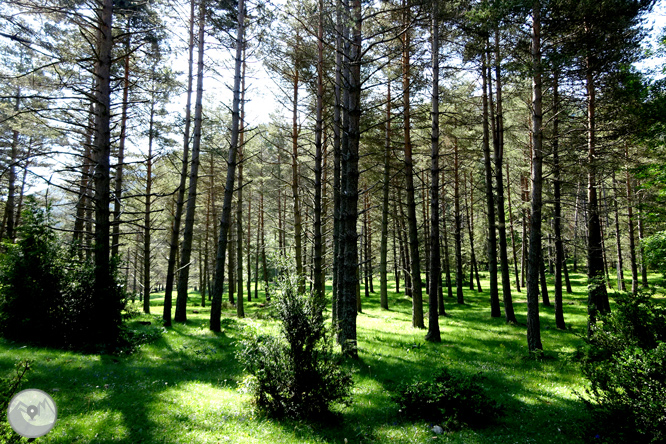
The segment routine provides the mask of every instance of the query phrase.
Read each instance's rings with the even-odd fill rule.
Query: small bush
[[[333,344],[322,314],[324,303],[297,292],[297,280],[290,275],[285,275],[278,286],[279,290],[274,296],[273,302],[281,327],[279,336],[264,335],[250,338],[242,342],[238,358],[254,378],[250,387],[258,407],[273,416],[285,416],[293,418],[311,419],[328,412],[332,403],[349,401],[352,381],[351,373],[341,365],[341,358],[333,352]]]
[[[441,423],[446,429],[453,430],[468,427],[477,428],[487,425],[502,414],[500,405],[486,395],[482,382],[485,378],[480,374],[469,375],[443,368],[438,372],[433,380],[416,380],[410,383],[400,385],[392,398],[399,406],[400,412],[405,418]]]
[[[611,314],[600,318],[581,353],[583,375],[591,384],[587,392],[592,401],[585,400],[592,413],[594,422],[590,433],[600,442],[618,443],[631,442],[657,443],[666,441],[666,308],[652,301],[648,293],[634,296],[629,295],[618,297],[616,310]]]
[[[110,271],[113,284],[108,294],[97,295],[94,285],[95,279],[93,263],[79,258],[71,248],[67,248],[49,225],[49,212],[38,208],[34,202],[30,202],[23,216],[24,223],[19,229],[19,236],[17,244],[6,244],[7,252],[0,257],[0,334],[12,339],[62,347],[81,347],[103,342],[112,343],[118,339],[122,322],[121,313],[126,301],[124,290],[120,285],[115,262]]]
[[[27,360],[22,360],[17,363],[14,372],[10,375],[6,377],[0,377],[0,443],[9,444],[28,442],[29,441],[17,434],[11,427],[7,419],[7,413],[9,405],[14,395],[20,391],[21,384],[24,380],[26,374],[30,369],[31,362]]]

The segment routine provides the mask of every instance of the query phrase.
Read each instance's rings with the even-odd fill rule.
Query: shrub
[[[29,441],[16,433],[11,427],[7,419],[7,413],[10,402],[15,394],[19,392],[19,388],[25,377],[25,375],[30,369],[31,362],[27,360],[17,362],[14,373],[6,377],[0,377],[0,443],[11,444],[27,442]]]
[[[586,391],[591,400],[585,400],[591,411],[594,422],[590,432],[601,442],[666,442],[666,308],[654,302],[646,293],[633,296],[629,295],[618,297],[616,310],[611,314],[601,318],[594,328],[581,354],[583,376],[592,383]]]
[[[642,240],[641,244],[644,250],[643,255],[646,265],[650,268],[661,272],[664,277],[666,277],[666,231],[662,231],[657,233]]]
[[[102,296],[96,294],[94,283],[94,267],[92,262],[79,259],[73,249],[66,247],[58,238],[53,229],[49,227],[49,212],[38,208],[34,202],[30,202],[23,216],[24,223],[19,229],[19,238],[17,244],[6,244],[7,251],[0,259],[0,334],[7,338],[64,347],[89,345],[98,342],[113,342],[118,338],[122,321],[121,312],[125,304],[125,295],[113,267],[109,272],[115,275],[110,293]]]
[[[407,418],[441,423],[444,427],[450,430],[458,429],[466,426],[474,428],[484,426],[501,415],[500,405],[486,395],[482,382],[485,378],[480,374],[466,374],[444,368],[437,372],[434,380],[416,380],[410,383],[400,385],[392,397],[399,406],[399,412]]]
[[[341,357],[333,352],[333,346],[330,333],[325,325],[323,314],[324,303],[297,292],[297,280],[291,275],[284,275],[278,285],[278,292],[274,295],[273,302],[280,324],[280,336],[262,335],[244,340],[237,357],[254,378],[251,388],[258,407],[271,415],[307,419],[312,419],[319,415],[327,413],[332,403],[349,401],[352,382],[351,373],[341,365]]]

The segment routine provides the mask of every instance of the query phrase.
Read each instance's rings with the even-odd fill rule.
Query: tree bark
[[[495,55],[496,89],[496,141],[494,145],[496,194],[497,206],[497,225],[499,241],[499,250],[500,266],[502,277],[502,287],[505,318],[507,323],[516,323],[511,292],[510,273],[507,252],[506,219],[504,205],[504,185],[502,163],[503,165],[504,143],[504,118],[503,114],[501,68],[499,36],[499,30],[495,30]]]
[[[431,154],[430,227],[429,287],[429,301],[428,330],[425,339],[432,342],[441,342],[439,323],[438,301],[439,287],[441,275],[440,265],[439,230],[439,175],[440,171],[439,164],[439,25],[437,17],[438,12],[437,8],[433,6],[431,14],[432,60],[433,79],[432,84],[431,111]]]
[[[177,195],[171,230],[169,254],[168,258],[163,311],[163,319],[165,327],[171,326],[172,294],[176,271],[176,267],[179,243],[181,219],[184,200],[189,159],[190,128],[191,122],[191,101],[193,82],[194,33],[195,9],[195,0],[191,0],[190,5],[190,21],[188,71],[187,96],[185,110],[185,123],[183,145],[183,154],[179,185],[177,191]]]
[[[186,322],[187,296],[191,258],[197,190],[200,148],[201,142],[203,84],[204,58],[204,39],[206,7],[203,1],[199,6],[198,56],[197,79],[197,87],[195,103],[194,126],[192,145],[192,153],[189,178],[189,185],[182,244],[178,279],[176,309],[174,317],[175,322]]]
[[[463,285],[462,249],[462,217],[460,207],[460,194],[459,185],[460,181],[459,172],[459,150],[457,137],[454,136],[454,218],[454,222],[456,266],[456,288],[457,304],[464,304]]]
[[[532,46],[533,80],[532,117],[532,168],[531,177],[532,181],[529,256],[527,271],[527,340],[529,353],[542,349],[540,330],[539,309],[538,303],[539,269],[541,257],[541,225],[542,195],[542,141],[543,137],[542,124],[541,38],[541,6],[538,0],[533,3]]]
[[[482,56],[482,86],[483,90],[482,94],[483,100],[483,143],[485,178],[485,187],[487,211],[488,231],[487,253],[490,289],[491,317],[501,317],[501,310],[498,293],[497,268],[497,244],[495,210],[495,202],[493,194],[492,174],[490,150],[489,129],[489,106],[488,102],[490,95],[491,85],[490,70],[487,53],[484,49]]]
[[[231,127],[231,138],[227,164],[228,164],[224,198],[220,226],[219,238],[216,256],[215,275],[212,294],[210,329],[215,332],[219,332],[221,328],[221,306],[224,275],[224,270],[229,228],[231,220],[231,204],[235,180],[236,160],[240,129],[241,78],[242,56],[242,50],[244,46],[245,34],[245,0],[239,0],[238,4],[237,27],[233,94]]]
[[[380,257],[380,305],[382,309],[389,310],[388,301],[388,279],[387,275],[388,245],[389,198],[390,182],[390,163],[391,141],[391,96],[390,79],[387,82],[387,99],[385,141],[382,199],[382,215]],[[398,286],[396,280],[396,292]],[[395,250],[395,241],[394,243],[394,252]]]
[[[561,196],[561,172],[559,158],[559,111],[560,107],[559,86],[559,71],[556,69],[553,80],[553,134],[552,138],[553,158],[553,183],[554,205],[554,223],[555,247],[555,286],[554,291],[556,327],[560,329],[566,329],[563,312],[562,277],[562,267],[566,267],[561,229],[562,225]]]
[[[406,27],[410,26],[408,9],[403,9],[403,23],[405,27],[403,35],[402,73],[403,77],[403,105],[404,133],[404,156],[407,202],[407,220],[409,232],[409,249],[411,270],[412,292],[412,327],[417,328],[425,328],[423,314],[420,260],[418,236],[418,226],[416,216],[416,208],[413,165],[411,133],[410,92],[411,87],[410,60],[410,30]],[[403,0],[403,8],[407,5]]]
[[[323,74],[323,61],[324,5],[323,0],[319,0],[318,4],[319,8],[318,16],[317,47],[317,85],[316,108],[315,137],[315,164],[314,171],[315,175],[314,220],[313,228],[314,232],[314,268],[313,272],[314,276],[314,297],[318,300],[322,300],[325,296],[325,286],[323,270],[322,213],[322,161],[323,153],[322,149],[323,129],[323,97],[324,91]]]
[[[631,177],[629,171],[629,158],[628,147],[625,143],[625,162],[627,201],[628,221],[630,260],[632,279],[632,294],[636,294],[638,291],[638,269],[636,255],[634,218],[633,211],[633,190]]]

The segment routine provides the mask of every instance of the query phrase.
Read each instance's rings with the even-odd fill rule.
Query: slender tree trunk
[[[380,305],[382,309],[389,310],[388,301],[388,279],[387,275],[388,245],[389,197],[390,181],[390,164],[391,142],[391,96],[390,79],[387,83],[387,99],[385,139],[385,143],[382,198],[382,221],[380,255]],[[396,275],[396,291],[398,291],[398,278]],[[395,240],[394,242],[394,262],[395,260]]]
[[[402,58],[403,92],[404,146],[404,155],[407,201],[407,219],[409,231],[409,248],[411,271],[412,293],[412,327],[417,328],[425,328],[423,314],[420,260],[418,236],[418,226],[416,216],[416,208],[411,133],[410,92],[411,87],[410,60],[411,45],[410,38],[410,32],[407,28],[410,24],[408,9],[404,9],[403,24],[405,28],[403,35],[403,53]],[[403,7],[406,5],[405,0],[403,0]]]
[[[171,230],[169,255],[168,259],[163,312],[163,320],[165,326],[171,326],[172,294],[176,271],[177,258],[179,247],[180,228],[186,185],[187,174],[189,162],[189,153],[191,114],[191,101],[193,82],[194,33],[195,11],[195,0],[191,0],[190,5],[190,23],[189,46],[187,96],[185,110],[185,123],[183,145],[183,154],[180,178]]]
[[[636,255],[634,218],[633,213],[633,190],[631,178],[629,171],[629,158],[628,147],[625,143],[626,183],[628,220],[629,242],[630,261],[632,277],[632,293],[635,294],[638,292],[638,271]]]
[[[556,68],[553,81],[553,133],[552,137],[553,159],[553,184],[554,206],[554,225],[553,223],[555,242],[555,286],[554,284],[555,315],[556,327],[560,329],[566,329],[563,312],[562,279],[562,266],[566,267],[561,229],[562,225],[561,196],[561,174],[559,158],[559,100],[559,72]]]
[[[466,204],[466,211],[468,231],[470,240],[470,258],[471,262],[470,271],[470,283],[469,287],[473,292],[474,288],[474,279],[476,275],[477,289],[479,293],[482,292],[478,270],[478,265],[475,253],[474,240],[474,220],[473,209],[474,195],[473,172],[470,172],[470,192],[465,194],[470,196],[469,204]]]
[[[610,311],[606,289],[604,273],[603,251],[599,210],[597,196],[597,177],[596,172],[598,160],[596,150],[596,90],[590,58],[588,55],[587,64],[586,83],[588,122],[587,134],[588,152],[587,162],[588,166],[588,195],[587,212],[588,246],[587,252],[588,260],[588,299],[589,327],[596,322],[597,313],[605,313]],[[588,335],[592,332],[588,327]]]
[[[356,305],[358,286],[358,245],[357,241],[358,197],[358,170],[360,131],[361,66],[362,20],[360,0],[352,0],[351,7],[345,7],[348,23],[352,23],[351,38],[345,48],[345,69],[348,73],[345,91],[344,107],[347,111],[343,117],[343,127],[347,129],[348,138],[344,140],[344,130],[341,146],[340,231],[338,264],[338,300],[339,322],[338,341],[342,346],[342,353],[357,359]]]
[[[453,291],[450,270],[450,259],[448,241],[447,218],[447,209],[448,205],[442,200],[442,217],[443,233],[444,255],[444,267],[446,275],[447,296],[450,298],[453,298]]]
[[[120,229],[120,221],[122,190],[125,144],[126,140],[129,99],[128,101],[130,84],[129,77],[130,69],[131,33],[129,32],[130,24],[130,20],[128,17],[127,22],[127,35],[125,41],[125,48],[123,86],[123,92],[121,116],[120,134],[118,148],[118,153],[115,180],[114,205],[113,218],[113,232],[111,244],[111,257],[118,256]]]
[[[237,286],[236,307],[237,317],[240,319],[245,317],[244,311],[243,288],[243,203],[243,183],[244,179],[243,175],[244,165],[244,123],[245,71],[245,45],[243,45],[242,53],[241,82],[240,114],[239,129],[238,156],[238,163],[237,167],[238,171],[237,181],[238,185],[236,213],[236,243],[235,247],[236,261],[236,278]]]
[[[495,213],[495,203],[493,193],[491,161],[490,152],[489,129],[489,104],[488,104],[490,85],[490,68],[487,62],[488,55],[485,50],[482,55],[483,121],[483,144],[485,175],[485,185],[488,225],[488,240],[487,252],[490,289],[491,317],[501,317],[501,310],[498,293],[497,268],[497,243]]]
[[[112,283],[110,268],[110,213],[109,209],[110,197],[111,108],[111,68],[113,39],[112,34],[113,0],[102,0],[101,9],[98,13],[97,44],[95,70],[96,85],[95,98],[95,127],[92,154],[94,165],[93,181],[94,185],[95,220],[94,237],[95,310],[97,333],[97,340],[112,339],[120,322],[119,301],[113,300]]]
[[[430,215],[430,246],[429,269],[430,280],[429,301],[428,330],[425,339],[432,342],[441,342],[438,305],[439,284],[441,279],[439,237],[439,176],[440,172],[439,163],[439,25],[437,17],[438,8],[433,7],[431,12],[432,56],[432,67],[433,73],[431,107],[431,150]]]
[[[305,293],[305,285],[303,265],[302,226],[302,217],[300,207],[299,182],[298,143],[299,134],[298,115],[298,103],[299,75],[300,65],[298,56],[300,37],[297,32],[296,37],[296,42],[294,66],[293,90],[292,131],[292,149],[291,160],[292,180],[291,184],[293,201],[294,229],[294,243],[296,267],[296,272],[298,276],[298,288],[300,293]]]
[[[190,167],[189,185],[182,244],[181,250],[177,292],[176,311],[174,317],[175,322],[186,322],[187,296],[191,258],[197,190],[200,147],[201,141],[203,86],[204,54],[204,39],[206,7],[203,1],[199,6],[198,56],[197,79],[197,87],[195,103],[194,124],[192,147],[192,155]]]
[[[644,232],[643,215],[641,210],[640,201],[640,197],[639,195],[638,218],[638,223],[639,245],[639,249],[641,257],[641,284],[643,288],[648,288],[649,284],[647,278],[647,267],[645,263],[645,258],[643,242],[644,236]]]
[[[612,172],[613,196],[613,204],[615,227],[616,250],[617,258],[616,269],[618,290],[626,292],[626,286],[624,281],[623,264],[621,240],[621,235],[619,219],[619,206],[618,183],[615,175],[615,171]]]
[[[503,171],[502,167],[504,150],[504,127],[502,88],[499,32],[496,28],[495,35],[495,55],[496,89],[496,138],[497,142],[494,146],[495,175],[497,208],[497,225],[499,241],[499,251],[500,265],[502,277],[502,287],[505,318],[507,323],[516,323],[511,292],[510,273],[507,252],[506,219],[504,205],[504,188]]]
[[[335,97],[333,124],[334,139],[333,143],[334,159],[333,200],[334,205],[333,214],[334,219],[333,234],[333,244],[334,250],[333,254],[332,279],[332,324],[338,326],[339,285],[338,278],[340,259],[340,229],[341,215],[340,211],[341,199],[340,193],[341,179],[341,150],[342,138],[346,130],[343,126],[342,118],[343,106],[346,106],[346,101],[343,105],[342,75],[343,71],[343,53],[345,48],[343,44],[344,31],[343,8],[342,0],[336,0],[336,21],[335,30],[336,34],[335,79],[334,91]],[[337,340],[341,339],[339,334]]]
[[[5,214],[7,238],[13,243],[15,236],[15,198],[16,176],[16,166],[18,158],[19,132],[17,129],[12,130],[11,154],[9,166],[8,183],[8,193],[5,205]],[[14,111],[18,114],[20,105],[21,93],[20,87],[16,91]]]
[[[228,164],[224,198],[220,226],[219,242],[217,248],[215,271],[212,295],[210,330],[218,333],[221,328],[221,308],[225,259],[227,248],[228,235],[231,218],[231,204],[235,180],[236,158],[239,143],[241,88],[242,51],[245,39],[245,0],[239,0],[238,5],[236,47],[231,127],[231,140],[227,162]]]
[[[532,169],[531,176],[532,184],[529,253],[527,272],[527,336],[528,350],[532,352],[542,349],[540,330],[539,308],[538,303],[539,268],[541,257],[541,221],[542,199],[542,161],[543,157],[542,146],[543,135],[542,130],[542,110],[541,51],[541,6],[538,0],[533,3],[532,46],[533,80],[532,121]]]
[[[460,193],[459,186],[460,182],[459,171],[459,151],[457,138],[454,135],[454,222],[456,266],[456,286],[457,304],[464,304],[463,285],[462,249],[462,217],[460,207]]]
[[[76,205],[76,216],[73,235],[73,242],[80,242],[79,253],[80,258],[82,249],[87,240],[87,234],[84,230],[89,220],[88,212],[90,211],[91,206],[89,197],[91,192],[90,183],[93,165],[91,155],[92,138],[94,127],[94,122],[93,118],[94,112],[94,105],[91,101],[89,113],[90,115],[84,138],[83,166],[82,166],[78,197]]]
[[[143,230],[144,244],[144,259],[143,264],[144,268],[143,277],[144,277],[143,284],[143,309],[144,313],[150,313],[151,266],[151,214],[152,192],[152,185],[153,179],[152,174],[153,158],[152,160],[153,151],[152,149],[155,135],[154,128],[155,102],[154,96],[151,101],[148,142],[148,152],[146,162],[146,186],[144,224]],[[156,86],[153,80],[153,95]],[[155,76],[155,68],[153,64],[153,70],[152,75]]]
[[[509,163],[506,163],[507,196],[508,200],[509,220],[510,233],[512,244],[512,251],[513,255],[514,269],[516,280],[516,288],[519,293],[521,291],[520,274],[518,266],[517,255],[516,242],[514,228],[514,221],[512,212],[510,179],[509,174]]]
[[[323,300],[325,296],[325,286],[323,270],[322,211],[322,162],[323,152],[322,148],[323,130],[323,97],[324,91],[323,74],[323,61],[324,5],[323,0],[319,0],[317,54],[317,83],[315,137],[315,164],[314,171],[315,175],[314,220],[313,228],[314,232],[314,298]]]

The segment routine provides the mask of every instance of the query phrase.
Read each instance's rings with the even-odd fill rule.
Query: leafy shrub
[[[325,325],[323,314],[324,302],[297,293],[297,279],[291,275],[284,275],[278,285],[279,291],[274,295],[273,302],[281,326],[279,336],[263,335],[244,340],[237,356],[255,380],[251,386],[257,406],[271,415],[297,418],[312,419],[319,415],[327,413],[332,403],[349,401],[352,382],[351,373],[341,365],[341,358],[333,352],[333,346],[329,332]]]
[[[19,392],[20,386],[25,377],[25,375],[30,369],[31,362],[27,360],[17,362],[14,373],[6,377],[0,377],[0,443],[11,444],[28,442],[28,440],[15,433],[7,420],[7,413],[9,404],[15,394]]]
[[[109,293],[102,296],[96,293],[94,285],[95,280],[93,263],[79,259],[74,251],[63,244],[49,225],[49,212],[38,208],[32,201],[23,215],[24,223],[19,229],[19,238],[17,244],[6,244],[7,251],[0,259],[0,334],[8,338],[57,346],[83,346],[98,342],[112,342],[118,339],[122,321],[121,312],[125,304],[124,290],[119,284],[115,264],[110,272],[114,283]]]
[[[657,233],[642,240],[641,244],[644,250],[643,257],[647,266],[662,273],[666,278],[666,231],[662,231]]]
[[[466,426],[474,428],[484,426],[501,415],[501,406],[486,395],[482,382],[486,378],[480,374],[466,374],[444,368],[438,372],[433,380],[417,380],[399,386],[392,398],[399,405],[400,413],[407,418],[441,423],[445,428],[452,430],[458,429]]]
[[[666,308],[654,302],[649,294],[643,293],[635,296],[627,295],[617,298],[617,309],[612,314],[600,317],[600,322],[593,327],[591,336],[581,353],[582,373],[592,383],[587,392],[592,401],[585,400],[592,413],[595,426],[590,429],[599,442],[666,442]]]

